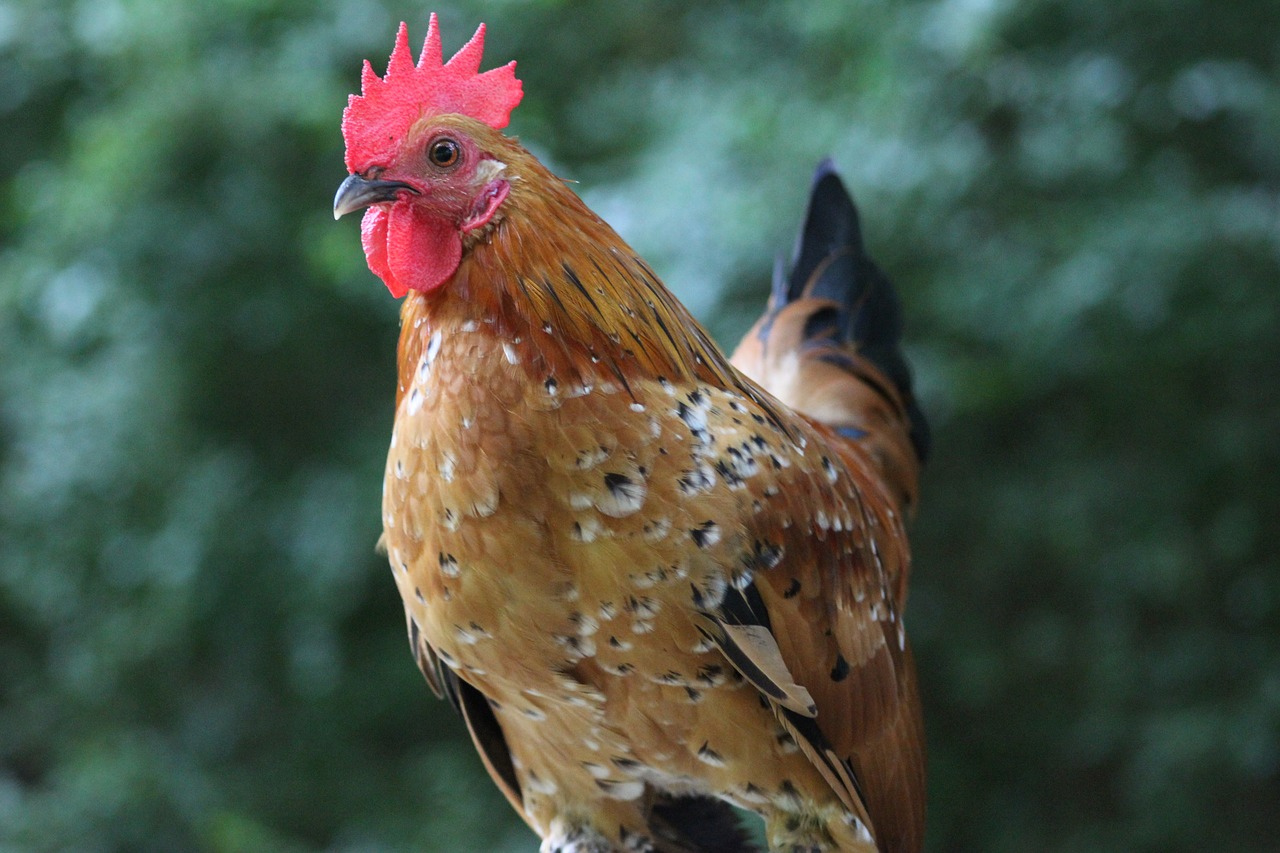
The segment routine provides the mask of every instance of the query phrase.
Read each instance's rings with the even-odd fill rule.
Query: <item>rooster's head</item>
[[[431,291],[450,279],[460,262],[465,237],[494,222],[510,190],[503,154],[511,145],[499,132],[522,97],[521,82],[514,77],[515,62],[480,74],[484,27],[447,63],[443,63],[437,19],[433,13],[420,59],[415,63],[409,49],[407,27],[402,22],[385,77],[379,77],[366,60],[362,76],[362,95],[350,97],[342,122],[349,176],[341,185],[334,200],[335,217],[366,207],[361,236],[369,267],[398,298],[410,290]]]

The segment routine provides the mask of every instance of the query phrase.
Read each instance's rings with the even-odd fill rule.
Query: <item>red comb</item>
[[[515,62],[479,74],[485,29],[482,23],[471,39],[444,65],[437,16],[432,12],[426,38],[418,63],[414,63],[408,44],[407,24],[401,23],[385,76],[380,78],[366,60],[362,74],[362,95],[351,95],[343,114],[342,130],[346,144],[346,164],[350,172],[388,163],[411,125],[426,113],[462,113],[498,129],[507,126],[510,114],[522,97],[522,84],[515,76]]]

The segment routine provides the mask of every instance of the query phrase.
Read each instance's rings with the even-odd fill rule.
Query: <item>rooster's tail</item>
[[[828,426],[838,434],[869,451],[906,510],[914,505],[919,468],[928,454],[930,439],[927,423],[913,396],[911,375],[900,346],[902,322],[899,301],[892,284],[864,251],[856,208],[830,161],[824,161],[816,172],[807,215],[799,237],[791,272],[776,269],[769,308],[739,345],[733,357],[734,364],[791,407]]]

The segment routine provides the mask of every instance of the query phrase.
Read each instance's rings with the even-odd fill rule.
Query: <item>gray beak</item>
[[[352,174],[345,179],[338,189],[335,197],[333,210],[335,219],[339,219],[344,215],[378,203],[396,201],[398,191],[405,190],[418,195],[417,190],[409,184],[397,181],[368,180],[357,174]]]

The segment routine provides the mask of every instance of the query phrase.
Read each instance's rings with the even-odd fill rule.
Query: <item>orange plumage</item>
[[[549,851],[725,851],[750,849],[725,802],[763,814],[770,850],[917,851],[923,824],[923,747],[913,666],[902,622],[910,557],[902,524],[915,499],[923,430],[896,352],[896,327],[870,353],[850,331],[869,318],[860,301],[886,293],[852,228],[826,233],[825,218],[854,216],[835,175],[821,171],[809,220],[819,262],[797,261],[800,280],[780,282],[768,311],[730,362],[638,256],[563,184],[492,122],[427,106],[390,150],[356,162],[334,205],[337,214],[369,205],[364,236],[371,266],[395,289],[404,289],[396,414],[383,499],[384,543],[405,606],[413,650],[431,685],[460,708],[491,775]],[[896,325],[896,304],[879,310]]]

